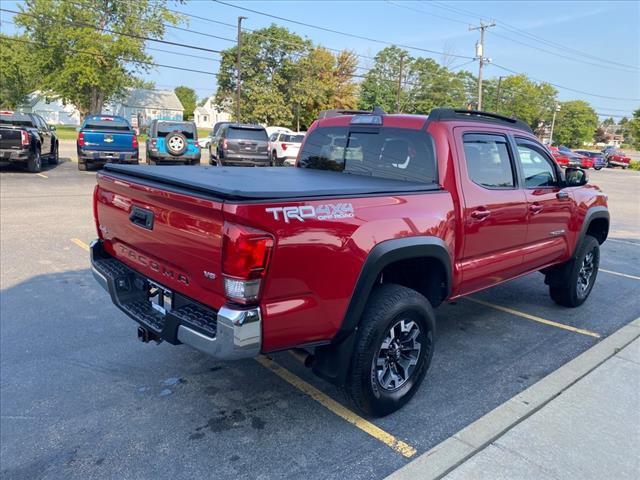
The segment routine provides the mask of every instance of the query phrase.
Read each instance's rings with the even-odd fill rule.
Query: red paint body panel
[[[260,303],[263,316],[263,352],[329,341],[336,335],[343,321],[364,263],[371,250],[379,243],[404,237],[433,236],[442,239],[449,251],[452,269],[451,298],[467,294],[568,259],[573,252],[588,209],[597,205],[606,206],[606,197],[594,186],[565,188],[570,198],[557,199],[560,188],[489,190],[473,183],[468,176],[462,142],[463,132],[511,134],[534,139],[533,135],[509,127],[462,121],[442,121],[425,124],[426,116],[384,116],[384,126],[428,130],[435,144],[440,190],[426,193],[341,198],[236,202],[229,200],[224,202],[142,185],[133,179],[123,181],[103,172],[99,174],[95,197],[98,232],[108,252],[139,272],[176,291],[217,309],[226,303],[221,275],[222,229],[224,222],[241,224],[270,233],[274,238],[274,244],[262,287]],[[266,210],[270,208],[312,206],[347,202],[353,205],[354,217],[328,220],[313,218],[287,223]],[[154,211],[156,223],[152,232],[132,224],[128,218],[133,206]],[[351,117],[341,116],[315,122],[311,127],[348,125]],[[489,210],[491,215],[479,221],[470,214],[479,209]],[[203,275],[204,270],[216,274],[214,280]]]

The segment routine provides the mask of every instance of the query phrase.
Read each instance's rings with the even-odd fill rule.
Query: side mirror
[[[56,127],[54,125],[50,125],[49,127],[51,131],[56,131]]]
[[[587,174],[583,169],[577,168],[567,167],[565,170],[565,185],[568,187],[582,186],[587,184],[588,180]]]
[[[81,127],[76,127],[76,132],[80,132],[81,131]]]

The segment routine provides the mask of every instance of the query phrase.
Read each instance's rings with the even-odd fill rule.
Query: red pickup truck
[[[599,263],[599,246],[608,237],[609,219],[606,196],[595,186],[587,184],[586,172],[572,168],[561,170],[549,152],[521,121],[483,112],[436,109],[428,115],[387,115],[382,112],[326,112],[310,127],[294,168],[190,167],[150,167],[107,164],[98,174],[94,197],[94,215],[99,238],[91,244],[92,271],[114,303],[137,323],[140,340],[188,344],[219,359],[235,359],[292,349],[321,377],[343,387],[357,408],[374,417],[395,411],[409,400],[424,378],[433,353],[436,324],[433,309],[442,303],[532,272],[542,271],[554,302],[573,308],[585,302],[595,282]]]

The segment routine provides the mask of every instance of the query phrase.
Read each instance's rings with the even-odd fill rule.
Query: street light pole
[[[239,16],[237,20],[237,53],[236,68],[237,72],[236,83],[236,120],[239,124],[241,121],[241,37],[242,33],[241,26],[242,21],[248,17]]]
[[[555,123],[556,117],[556,113],[561,110],[561,106],[560,104],[556,104],[554,108],[550,133],[549,140],[550,147],[553,143],[553,134]]]
[[[486,29],[495,26],[495,21],[487,24],[481,21],[480,26],[476,27],[469,27],[469,31],[476,30],[480,30],[480,39],[478,43],[476,43],[476,57],[479,61],[478,86],[478,101],[477,110],[482,110],[482,94],[483,72],[483,68],[485,63],[489,63],[492,61],[488,58],[484,57],[484,34]]]
[[[397,89],[396,108],[396,112],[400,114],[401,108],[401,98],[402,80],[403,72],[404,54],[401,54],[400,58],[399,69],[399,73]]]

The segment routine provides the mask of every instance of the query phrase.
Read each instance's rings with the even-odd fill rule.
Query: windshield
[[[182,123],[178,122],[174,123],[168,122],[158,122],[157,127],[157,137],[165,137],[171,133],[180,133],[184,135],[187,139],[194,139],[196,130],[195,129],[195,125],[191,123]]]
[[[83,129],[97,130],[107,130],[126,131],[130,131],[131,129],[130,125],[123,119],[112,117],[93,117],[87,119],[84,124]]]
[[[304,135],[285,135],[283,139],[284,142],[293,143],[301,143],[304,139]]]
[[[18,114],[12,114],[10,115],[0,115],[0,124],[7,125],[32,127],[34,125],[30,117],[26,115]]]
[[[360,129],[341,127],[328,127],[315,129],[305,140],[298,165],[303,168],[338,171],[348,173],[369,176],[430,183],[436,182],[436,164],[432,137],[424,131],[394,128]]]
[[[226,138],[231,139],[248,140],[259,141],[267,141],[268,139],[265,129],[248,128],[244,128],[230,127],[227,132]]]

